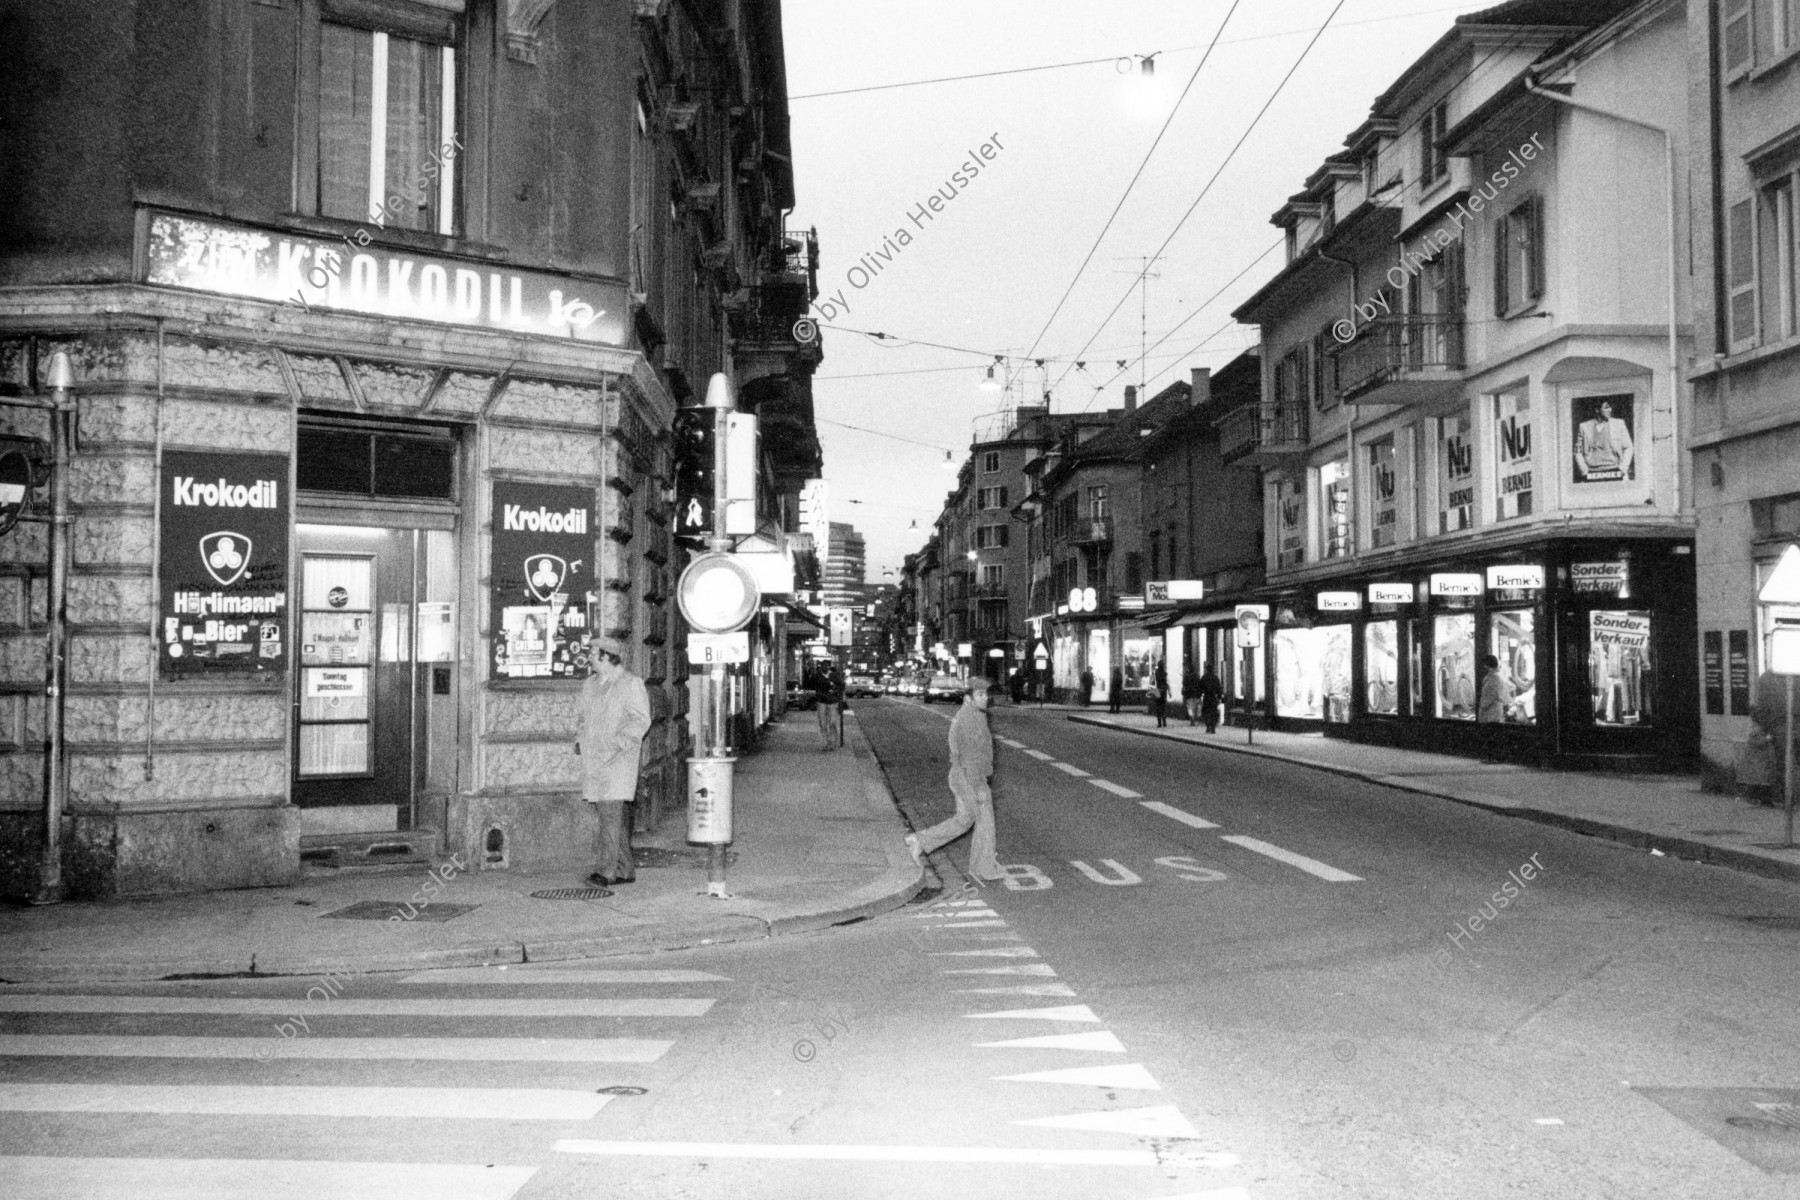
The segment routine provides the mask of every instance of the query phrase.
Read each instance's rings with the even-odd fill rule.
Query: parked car
[[[882,691],[874,678],[868,675],[858,674],[847,677],[845,690],[846,698],[879,697]]]
[[[787,682],[786,704],[788,709],[811,710],[815,709],[817,704],[817,693],[802,680],[791,678]]]
[[[929,703],[936,699],[943,699],[953,702],[959,702],[964,696],[966,689],[963,681],[956,676],[945,674],[932,675],[924,688],[923,701]]]

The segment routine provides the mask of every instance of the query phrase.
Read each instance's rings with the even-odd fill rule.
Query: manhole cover
[[[707,864],[708,851],[704,848],[684,849],[667,849],[659,847],[635,847],[633,851],[634,863],[639,868],[692,867],[704,869]],[[736,861],[738,857],[736,851],[727,851],[724,859],[728,866]]]
[[[366,900],[329,912],[320,914],[321,918],[360,920],[388,920],[396,917],[399,921],[446,922],[475,909],[478,905],[428,902],[423,906],[397,901]]]
[[[594,887],[575,887],[539,890],[530,894],[532,898],[551,900],[586,900],[610,897],[614,894],[610,889]]]

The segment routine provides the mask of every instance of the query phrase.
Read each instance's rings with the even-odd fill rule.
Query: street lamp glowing
[[[985,378],[979,385],[981,390],[992,392],[1001,390],[1002,385],[995,375],[995,370],[993,366],[989,366],[986,370]]]

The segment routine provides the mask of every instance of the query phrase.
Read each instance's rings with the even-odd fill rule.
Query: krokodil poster
[[[584,676],[583,655],[589,635],[595,575],[594,496],[590,488],[505,481],[493,482],[490,636],[492,673],[495,679],[562,678]]]

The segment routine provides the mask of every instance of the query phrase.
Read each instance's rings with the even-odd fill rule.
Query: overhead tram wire
[[[1208,193],[1308,56],[1333,19],[1345,4],[1347,0],[1338,0],[1335,5],[1237,141],[1164,241],[1150,257],[1152,260],[1161,255]],[[1085,352],[1129,297],[1131,288],[1129,286],[1122,298],[1116,303],[1078,352],[1077,356]],[[1057,381],[1058,386],[1068,373],[1066,369]],[[1131,287],[1137,286],[1135,279]]]
[[[1212,51],[1241,0],[1233,0],[1231,7],[1216,30],[1212,40],[1133,175],[1052,312],[1034,339],[1025,357],[1030,358],[1062,309],[1143,173],[1209,59]]]
[[[816,422],[909,443],[938,451],[953,451],[952,447],[927,442],[866,427],[854,425],[821,417],[816,415],[812,418]]]
[[[1129,55],[1114,55],[1108,57],[981,72],[953,76],[903,81],[789,96],[789,103],[805,100],[991,78],[1115,62],[1137,56]],[[1469,4],[1457,4],[1442,7],[1339,23],[1334,28],[1340,29],[1355,26],[1412,18],[1468,8]],[[1303,28],[1217,41],[1217,45],[1237,45],[1303,34],[1310,30]],[[1210,47],[1195,44],[1156,51],[1150,58]]]
[[[1459,77],[1450,84],[1445,90],[1447,91],[1452,90],[1470,79],[1477,73],[1490,61],[1497,55],[1506,51],[1517,45],[1524,37],[1527,31],[1522,29],[1514,33],[1497,45]],[[1149,347],[1149,351],[1153,351],[1158,347],[1171,335],[1194,318],[1224,290],[1220,288],[1220,292],[1215,292],[1213,297],[1209,297],[1209,299],[1198,306],[1186,317]],[[1418,128],[1425,118],[1422,114],[1420,117],[1397,130],[1394,139],[1394,144],[1398,144],[1401,138],[1407,133]],[[1407,193],[1413,189],[1422,187],[1426,181],[1421,178],[1414,180],[1412,183],[1403,185],[1398,198],[1404,199]],[[1134,362],[1107,380],[1101,387],[1109,386],[1112,381],[1117,379],[1123,372],[1138,364]],[[1122,306],[1124,300],[1129,298],[1129,287],[1127,292],[1115,306],[1113,312],[1108,314],[1106,321],[1110,321],[1112,315],[1117,312],[1118,308]],[[1282,244],[1282,240],[1278,240],[1275,244],[1258,256],[1258,259],[1253,261],[1259,261],[1274,249]],[[1062,376],[1059,376],[1055,386],[1053,385],[1052,390],[1061,384],[1062,380],[1069,373],[1065,370]],[[1192,209],[1191,205],[1188,213],[1182,219],[1183,223],[1187,219],[1187,215],[1191,215]],[[1244,272],[1240,272],[1231,282],[1235,282]],[[1199,345],[1204,345],[1206,341],[1210,341],[1215,334],[1206,339]],[[1160,375],[1169,368],[1165,367],[1156,374]],[[1166,249],[1168,242],[1166,239],[1163,245]],[[1103,320],[1101,328],[1103,331],[1105,323]],[[1101,330],[1096,330],[1096,338]],[[1091,407],[1092,399],[1090,396],[1089,405]],[[1181,224],[1177,224],[1177,230],[1179,230]],[[1226,287],[1230,287],[1230,283],[1227,283]],[[1198,199],[1194,202],[1197,206]],[[1175,235],[1171,233],[1171,238]],[[1151,376],[1152,379],[1157,376]],[[1196,350],[1200,347],[1196,346]]]

